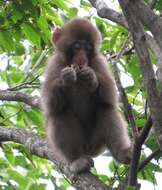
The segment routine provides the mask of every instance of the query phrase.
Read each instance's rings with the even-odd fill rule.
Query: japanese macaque
[[[128,164],[131,158],[131,144],[127,132],[126,124],[117,108],[117,94],[114,81],[108,70],[105,57],[101,54],[99,49],[101,41],[101,36],[99,32],[88,20],[77,18],[68,22],[61,28],[56,28],[53,34],[53,41],[56,47],[56,51],[55,54],[49,63],[46,71],[45,80],[42,91],[42,102],[45,114],[47,137],[57,159],[68,164],[69,164],[71,171],[77,173],[89,170],[93,165],[92,157],[93,157],[101,153],[105,148],[109,149],[115,159],[121,163]]]

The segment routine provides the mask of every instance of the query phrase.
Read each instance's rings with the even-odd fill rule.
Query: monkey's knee
[[[82,157],[78,158],[80,159],[74,160],[75,161],[71,162],[70,167],[70,171],[76,174],[83,172],[89,171],[91,168],[92,167],[94,166],[94,161],[89,156],[86,156]]]

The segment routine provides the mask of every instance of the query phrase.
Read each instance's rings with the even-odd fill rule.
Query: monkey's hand
[[[76,72],[73,67],[65,67],[65,68],[61,70],[61,79],[64,86],[70,86],[76,82],[77,78]]]
[[[78,77],[81,82],[84,83],[90,92],[94,92],[97,88],[99,84],[98,79],[94,71],[94,70],[87,66],[83,67],[80,71],[78,71],[77,75],[78,73]]]

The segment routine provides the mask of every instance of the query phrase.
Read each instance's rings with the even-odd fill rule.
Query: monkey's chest
[[[95,115],[96,111],[96,104],[95,97],[93,95],[89,95],[88,92],[80,90],[79,93],[76,89],[76,91],[73,91],[70,95],[69,101],[70,107],[72,111],[76,116],[79,119],[84,123],[90,123],[87,121],[91,121],[92,120],[91,117],[94,120]]]

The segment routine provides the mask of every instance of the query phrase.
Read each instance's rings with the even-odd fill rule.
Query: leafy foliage
[[[53,50],[51,40],[51,35],[53,27],[57,25],[62,26],[65,21],[79,15],[84,15],[93,21],[101,32],[103,37],[103,41],[101,49],[104,54],[111,56],[119,52],[129,32],[124,28],[106,20],[102,19],[91,13],[92,6],[86,1],[82,0],[78,6],[73,5],[74,1],[70,0],[6,0],[0,0],[0,89],[6,88],[10,90],[15,90],[39,97],[40,95],[40,87],[42,80],[42,76],[48,57],[52,54]],[[0,189],[11,190],[11,189],[26,190],[36,190],[55,189],[67,189],[71,186],[68,180],[58,174],[51,163],[47,161],[34,156],[23,146],[15,143],[2,143],[0,150]],[[148,117],[147,97],[143,87],[140,70],[137,58],[133,50],[131,50],[132,45],[130,45],[128,53],[122,56],[118,64],[121,74],[121,78],[130,103],[132,104],[134,114],[138,128],[142,129]],[[0,125],[7,126],[15,126],[29,130],[37,134],[42,137],[45,137],[43,125],[44,121],[42,114],[38,109],[29,106],[23,103],[17,102],[0,102]],[[113,186],[123,180],[129,168],[114,162],[109,162],[109,168],[106,169],[111,171],[111,177],[98,173],[96,169],[94,172],[99,178],[107,184]],[[139,173],[139,178],[147,180],[156,185],[155,172],[162,172],[162,168],[158,164],[159,158],[156,158],[153,163],[149,163],[146,168]],[[146,147],[152,152],[158,148],[154,135],[155,134],[151,134],[146,143]],[[162,2],[159,0],[155,8],[161,12],[162,7]],[[156,60],[154,55],[152,55],[152,61],[155,65]],[[127,190],[133,190],[133,187],[127,187]],[[143,151],[143,158],[146,158],[145,151]]]

